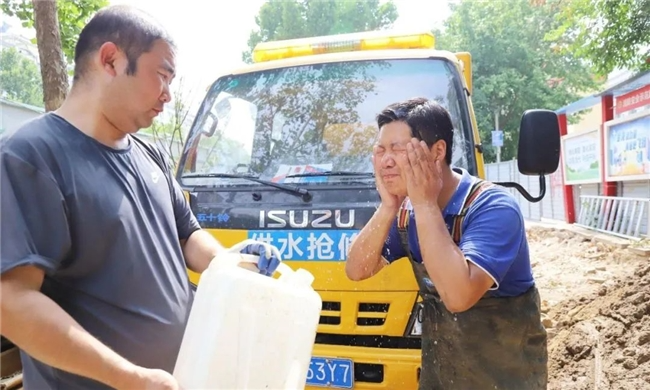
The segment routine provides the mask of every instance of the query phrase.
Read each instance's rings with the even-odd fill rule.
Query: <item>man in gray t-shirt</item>
[[[0,145],[1,226],[2,334],[22,349],[23,374],[25,389],[175,389],[179,386],[171,376],[194,295],[185,268],[201,273],[223,247],[209,234],[201,230],[159,150],[131,135],[149,125],[170,99],[169,85],[174,75],[174,45],[163,29],[146,15],[129,7],[110,7],[99,12],[82,31],[76,48],[74,85],[62,108],[31,121],[14,133],[5,135]],[[272,275],[279,262],[266,246],[248,246],[244,252],[260,255],[259,272]]]

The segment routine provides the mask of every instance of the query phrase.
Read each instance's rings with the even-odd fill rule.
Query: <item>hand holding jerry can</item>
[[[308,271],[301,269],[294,271],[282,261],[279,251],[271,245],[251,240],[246,240],[224,251],[215,258],[200,279],[173,375],[184,389],[304,389],[322,306],[320,295],[311,287],[314,278]],[[257,264],[258,272],[241,267],[242,263]],[[281,274],[277,279],[269,277],[276,270]]]

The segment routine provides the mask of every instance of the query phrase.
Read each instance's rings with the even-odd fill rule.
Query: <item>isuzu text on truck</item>
[[[483,178],[484,174],[482,148],[470,98],[472,89],[470,54],[434,50],[434,38],[430,33],[402,34],[386,31],[261,43],[253,50],[254,63],[218,78],[209,89],[190,130],[177,171],[177,179],[181,184],[201,225],[228,246],[249,238],[265,241],[277,246],[290,267],[308,269],[315,277],[314,287],[323,298],[323,308],[306,388],[416,389],[420,368],[420,323],[417,285],[408,259],[399,260],[366,281],[348,281],[344,269],[348,246],[379,205],[370,155],[378,133],[374,116],[388,104],[414,97],[434,98],[450,111],[455,127],[453,164]],[[545,175],[556,171],[559,159],[559,126],[554,112],[532,109],[522,115],[519,145],[519,169],[523,174],[540,176],[541,194],[535,199],[516,183],[501,183],[518,189],[529,201],[539,201],[544,195]],[[196,284],[200,276],[190,272],[190,279]]]

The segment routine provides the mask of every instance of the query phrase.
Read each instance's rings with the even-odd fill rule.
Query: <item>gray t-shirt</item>
[[[42,290],[94,336],[131,362],[146,367],[163,369],[172,373],[193,298],[179,239],[187,239],[199,226],[177,182],[160,168],[164,162],[153,159],[149,148],[131,138],[127,150],[114,150],[86,135],[54,113],[48,113],[30,122],[12,134],[5,134],[0,144],[1,228],[1,273],[21,265],[36,265],[46,272]],[[51,368],[23,353],[23,381],[27,389],[105,389],[99,383]]]

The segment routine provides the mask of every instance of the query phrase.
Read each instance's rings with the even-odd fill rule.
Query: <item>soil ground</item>
[[[627,241],[612,239],[601,240],[592,233],[585,234],[576,227],[560,228],[531,224],[528,230],[533,268],[543,302],[544,321],[549,337],[549,390],[624,389],[650,389],[650,259],[647,252],[629,249]],[[640,247],[648,244],[635,244]]]

